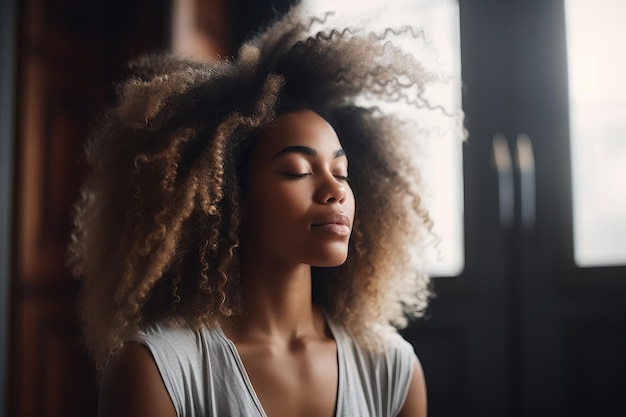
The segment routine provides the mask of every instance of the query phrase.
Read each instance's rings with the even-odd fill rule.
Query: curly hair
[[[326,19],[302,19],[300,8],[295,8],[242,46],[237,56],[229,60],[204,62],[163,54],[146,55],[130,64],[135,74],[117,87],[118,103],[104,114],[86,147],[87,174],[75,210],[75,225],[68,253],[74,275],[84,278],[79,305],[85,336],[101,368],[109,355],[144,326],[157,320],[198,328],[218,326],[224,318],[237,314],[240,308],[239,261],[240,202],[246,190],[247,162],[262,129],[274,123],[278,114],[305,107],[323,116],[335,128],[351,164],[351,183],[357,203],[356,216],[347,262],[337,268],[313,268],[314,301],[365,345],[373,346],[381,333],[405,326],[408,318],[422,315],[430,297],[429,280],[418,264],[420,247],[433,225],[420,197],[422,181],[414,159],[415,135],[398,117],[359,102],[363,97],[384,102],[403,102],[430,112],[438,111],[422,97],[427,85],[437,79],[413,56],[396,47],[389,39],[399,36],[420,36],[408,27],[376,33],[350,29],[314,29]]]

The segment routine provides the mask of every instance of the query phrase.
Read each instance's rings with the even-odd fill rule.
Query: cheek
[[[283,231],[289,232],[289,228],[302,221],[302,216],[306,212],[310,196],[303,190],[288,183],[278,184],[274,183],[265,187],[262,183],[257,184],[248,202],[247,209],[250,214],[250,221],[254,223],[256,229],[275,234],[280,233]]]
[[[271,194],[269,194],[265,197],[263,202],[266,216],[280,223],[291,223],[302,219],[303,215],[306,211],[310,201],[310,196],[303,190],[292,187],[286,186],[280,186],[273,189]]]

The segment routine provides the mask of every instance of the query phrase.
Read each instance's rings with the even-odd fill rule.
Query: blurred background
[[[429,202],[442,243],[430,265],[436,296],[426,318],[411,325],[405,332],[423,362],[429,390],[429,416],[496,416],[501,417],[626,416],[626,125],[625,29],[626,3],[621,0],[441,0],[351,1],[301,0],[312,15],[335,9],[337,17],[353,24],[353,12],[368,11],[376,18],[361,21],[374,27],[408,24],[423,28],[437,65],[453,77],[461,77],[464,85],[451,83],[432,100],[463,108],[470,137],[466,142],[441,134],[420,151],[429,185]],[[74,308],[78,285],[64,265],[64,253],[71,225],[71,208],[81,181],[81,148],[97,114],[113,101],[113,83],[126,77],[128,60],[142,53],[167,48],[214,60],[233,55],[243,40],[297,0],[4,0],[0,1],[0,409],[0,416],[96,416],[97,388],[94,367],[82,345]]]

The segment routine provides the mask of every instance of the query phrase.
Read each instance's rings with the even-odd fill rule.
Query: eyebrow
[[[281,150],[273,156],[272,160],[276,159],[285,155],[295,153],[302,154],[313,157],[317,157],[317,151],[311,147],[303,146],[287,146]],[[346,155],[344,149],[340,149],[333,152],[333,158],[338,158]]]

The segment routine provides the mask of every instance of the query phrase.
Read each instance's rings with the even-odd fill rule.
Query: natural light
[[[575,261],[580,266],[626,265],[626,78],[623,73],[626,63],[626,48],[623,43],[626,38],[626,2],[622,0],[565,0],[567,29],[571,143],[572,153],[574,236]]]

